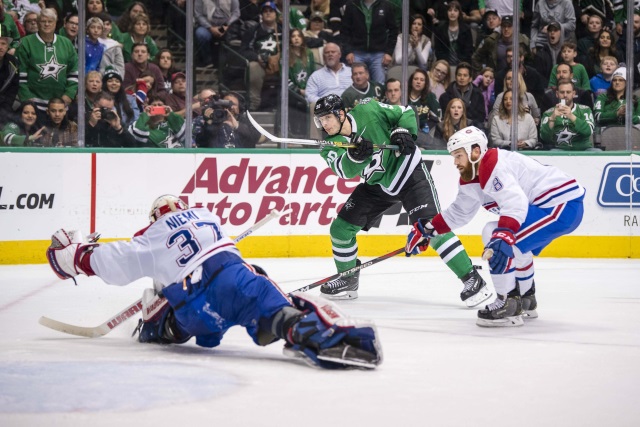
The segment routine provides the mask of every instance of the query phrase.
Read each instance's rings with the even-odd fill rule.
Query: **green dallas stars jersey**
[[[345,148],[326,146],[321,150],[321,155],[336,174],[341,178],[348,179],[357,176],[363,177],[365,182],[370,185],[380,185],[387,194],[394,195],[398,194],[415,168],[421,162],[421,156],[418,147],[412,155],[395,157],[396,150],[375,150],[370,160],[359,163],[350,159]],[[346,115],[352,124],[352,136],[360,136],[377,144],[390,144],[390,135],[393,129],[400,127],[407,129],[415,139],[417,135],[417,124],[414,111],[409,107],[387,105],[373,100],[364,100],[362,104],[357,105]],[[349,143],[350,139],[342,135],[335,135],[324,138],[328,141]]]
[[[46,109],[48,100],[55,97],[59,98],[66,94],[70,99],[75,99],[78,88],[78,57],[70,39],[55,34],[53,43],[45,43],[37,33],[23,37],[16,51],[20,66],[19,71],[19,99],[23,101],[34,99],[40,109]]]
[[[594,121],[591,109],[587,106],[579,104],[573,104],[572,112],[576,117],[575,123],[570,121],[568,118],[556,117],[553,129],[549,127],[549,119],[553,112],[553,107],[547,110],[543,115],[540,127],[540,138],[548,148],[552,148],[570,151],[582,151],[593,147],[592,138],[594,127]]]

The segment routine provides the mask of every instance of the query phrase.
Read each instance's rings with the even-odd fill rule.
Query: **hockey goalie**
[[[136,330],[140,342],[167,344],[182,344],[194,337],[196,344],[205,347],[217,347],[228,329],[236,325],[243,326],[256,344],[265,346],[282,338],[285,342],[285,354],[300,357],[312,365],[331,369],[353,367],[372,369],[382,362],[382,352],[374,324],[348,318],[330,301],[302,293],[286,294],[258,267],[245,263],[233,241],[222,230],[219,217],[203,208],[190,208],[180,199],[171,195],[164,195],[154,200],[149,216],[151,223],[128,242],[121,241],[103,244],[84,242],[79,232],[59,230],[52,236],[52,245],[46,250],[49,264],[60,279],[69,279],[81,274],[99,277],[111,285],[126,285],[142,277],[154,279],[154,289],[146,289],[143,295],[143,316]]]

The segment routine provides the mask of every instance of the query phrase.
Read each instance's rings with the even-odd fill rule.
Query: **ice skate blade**
[[[353,300],[358,298],[358,291],[345,291],[335,294],[329,294],[321,293],[322,296],[328,299],[333,300]]]
[[[506,318],[490,320],[486,319],[478,318],[476,322],[477,325],[483,327],[514,327],[523,326],[524,322],[521,315],[516,315],[518,316],[506,317]]]
[[[365,361],[361,360],[347,359],[318,355],[318,359],[335,363],[345,365],[363,368],[370,369],[375,369],[377,365],[370,362]]]
[[[468,298],[464,301],[467,307],[471,308],[476,306],[486,301],[492,297],[493,293],[485,286],[480,289],[478,293]]]
[[[536,310],[535,309],[533,310],[524,310],[522,315],[523,319],[529,320],[538,318],[538,314]]]

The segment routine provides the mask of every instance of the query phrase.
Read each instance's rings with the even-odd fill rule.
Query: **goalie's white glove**
[[[76,230],[67,231],[61,228],[52,235],[52,242],[46,253],[49,263],[54,272],[59,278],[64,280],[75,277],[79,274],[83,274],[90,276],[95,274],[91,268],[89,262],[89,257],[94,248],[99,245],[92,243],[99,239],[99,234],[93,232],[89,237],[90,240],[85,241],[80,231]]]

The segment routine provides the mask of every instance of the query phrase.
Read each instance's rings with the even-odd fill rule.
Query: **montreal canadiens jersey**
[[[222,230],[219,217],[204,208],[198,208],[175,212],[165,215],[145,229],[137,233],[130,242],[114,242],[98,246],[94,251],[90,260],[93,271],[108,284],[125,285],[143,277],[150,277],[164,286],[181,281],[208,258],[223,251],[228,251],[240,255],[233,241]]]
[[[499,226],[518,231],[525,219],[530,205],[547,208],[556,206],[584,195],[585,189],[573,178],[554,166],[545,165],[519,153],[494,148],[488,150],[481,162],[478,176],[472,182],[460,182],[458,195],[453,203],[441,213],[441,218],[435,217],[433,223],[438,232],[447,231],[461,227],[470,222],[481,206],[489,211],[500,215]]]

